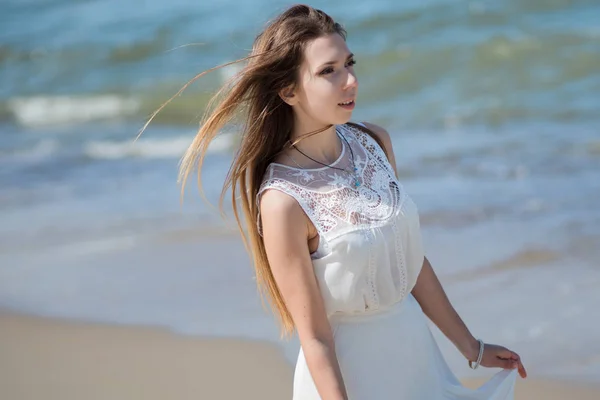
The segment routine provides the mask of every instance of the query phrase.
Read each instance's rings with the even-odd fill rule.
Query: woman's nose
[[[348,75],[346,84],[346,88],[353,88],[358,86],[358,82],[357,77],[354,71],[348,71]]]

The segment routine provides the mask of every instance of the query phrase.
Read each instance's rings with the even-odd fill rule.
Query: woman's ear
[[[291,106],[296,104],[297,102],[297,97],[293,86],[288,86],[280,91],[279,94],[280,98],[286,103]]]

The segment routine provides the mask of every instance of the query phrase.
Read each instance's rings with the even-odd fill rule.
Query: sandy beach
[[[0,400],[74,400],[195,399],[282,399],[290,397],[292,370],[276,347],[267,344],[237,340],[197,338],[172,334],[165,330],[152,328],[111,326],[3,314],[0,318]]]
[[[10,400],[61,400],[146,399],[283,399],[290,398],[293,370],[275,345],[266,343],[236,339],[205,338],[177,335],[162,329],[147,327],[112,326],[2,313],[0,317],[0,398]],[[566,399],[590,400],[600,398],[600,387],[559,381],[547,381],[531,378],[518,381],[516,398],[520,400],[543,399]],[[473,387],[481,382],[469,381],[466,385]]]

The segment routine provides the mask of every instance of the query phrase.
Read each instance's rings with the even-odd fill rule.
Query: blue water
[[[539,0],[503,1],[313,1],[346,26],[350,48],[356,55],[360,88],[354,120],[379,122],[392,134],[400,177],[420,208],[426,245],[451,293],[476,327],[492,335],[494,320],[486,310],[506,300],[502,315],[515,325],[499,337],[523,346],[546,374],[568,372],[546,368],[546,355],[562,349],[574,355],[568,370],[583,377],[600,371],[599,363],[583,362],[585,351],[600,355],[600,348],[588,345],[600,332],[588,314],[599,306],[600,178],[600,4],[595,1]],[[228,1],[4,0],[0,8],[0,306],[57,315],[122,322],[167,324],[181,331],[220,335],[243,332],[252,337],[273,337],[248,322],[243,328],[209,310],[192,308],[199,294],[186,283],[194,277],[195,244],[180,249],[182,238],[232,238],[233,218],[223,222],[217,211],[204,204],[191,184],[182,206],[176,181],[179,158],[190,143],[210,94],[236,69],[232,67],[214,72],[199,81],[164,110],[136,144],[132,142],[148,115],[197,73],[244,56],[262,25],[289,3],[264,0]],[[236,131],[229,130],[211,147],[203,177],[207,198],[215,205],[231,159]],[[167,256],[187,266],[178,296],[159,297],[164,307],[156,312],[146,306],[168,275],[171,265],[156,264]],[[116,309],[110,295],[125,296],[129,286],[111,281],[110,276],[139,284],[130,307]],[[254,318],[241,299],[230,311],[246,322]],[[464,293],[477,292],[482,285],[489,296],[474,303]],[[543,298],[550,292],[550,303],[533,301],[526,307],[511,301]],[[189,326],[197,312],[213,325]],[[221,294],[224,288],[219,284],[205,287]],[[247,281],[240,281],[238,293],[246,293]],[[242,276],[225,268],[224,276]]]

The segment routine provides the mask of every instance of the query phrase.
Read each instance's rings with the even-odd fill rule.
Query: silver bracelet
[[[484,350],[484,343],[481,339],[477,339],[480,345],[479,352],[477,360],[473,366],[472,360],[471,362],[469,359],[468,363],[470,368],[474,370],[478,368],[481,362],[483,356]]]

